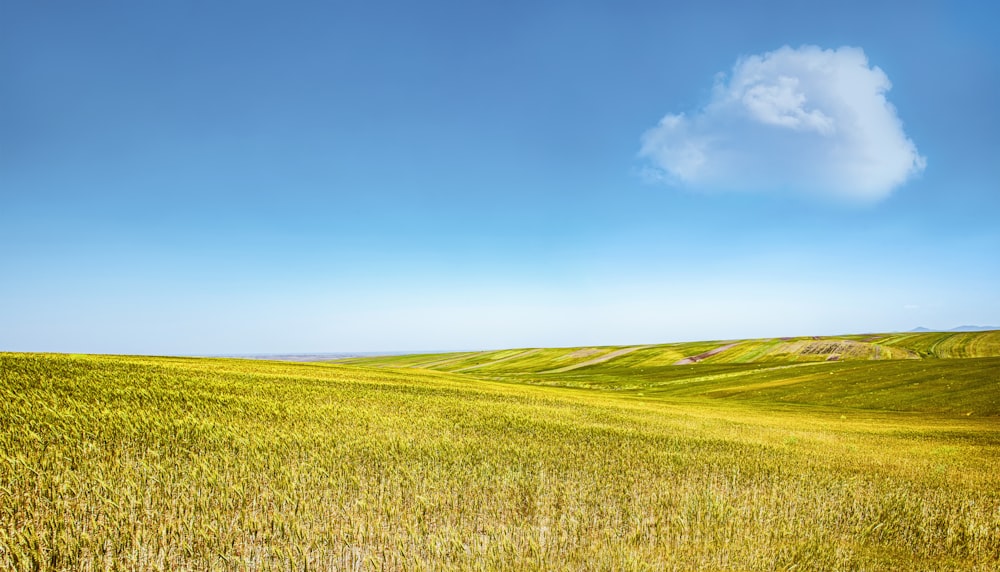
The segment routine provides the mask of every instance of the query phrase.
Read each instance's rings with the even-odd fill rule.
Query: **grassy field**
[[[338,361],[378,367],[402,367],[477,374],[517,374],[565,371],[595,367],[587,363],[602,358],[610,358],[604,363],[619,368],[639,369],[670,365],[694,357],[696,362],[708,364],[795,363],[806,362],[988,357],[1000,357],[1000,331],[980,332],[938,332],[761,339],[757,340],[706,341],[644,346],[616,346],[550,349],[546,348],[530,348],[510,350],[356,358]],[[701,358],[697,357],[719,349],[719,353]]]
[[[79,569],[264,569],[923,570],[996,570],[1000,565],[1000,366],[994,333],[955,338],[953,334],[882,336],[876,343],[911,358],[822,360],[781,355],[781,344],[823,342],[812,338],[742,342],[726,364],[723,351],[692,365],[670,365],[732,342],[627,348],[532,349],[363,360],[381,367],[210,359],[0,354],[0,568],[16,570]]]

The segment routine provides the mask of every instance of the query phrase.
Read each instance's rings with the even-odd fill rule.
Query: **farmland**
[[[592,361],[610,357],[603,364],[636,370],[652,367],[689,363],[720,364],[791,363],[829,361],[862,361],[875,360],[989,357],[1000,357],[1000,330],[981,332],[939,332],[835,336],[687,342],[670,344],[633,346],[611,346],[576,348],[531,348],[491,351],[424,354],[345,359],[339,362],[391,367],[415,367],[442,371],[510,374],[545,373],[586,368],[593,372]]]
[[[346,360],[336,363],[287,363],[228,359],[0,354],[0,569],[627,569],[992,570],[1000,565],[1000,336],[987,332],[963,334],[898,334],[561,349],[539,348]]]

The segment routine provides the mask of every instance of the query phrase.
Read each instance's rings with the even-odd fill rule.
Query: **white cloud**
[[[670,113],[643,135],[640,156],[650,161],[654,178],[697,189],[745,191],[774,191],[828,195],[863,201],[880,200],[925,168],[925,159],[904,132],[894,107],[884,96],[892,86],[882,69],[870,66],[862,48],[846,47],[828,51],[811,45],[795,49],[786,46],[769,53],[739,59],[728,76],[719,75],[708,104],[691,114]]]

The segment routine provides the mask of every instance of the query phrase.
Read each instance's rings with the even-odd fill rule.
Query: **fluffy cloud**
[[[709,103],[692,114],[670,113],[643,135],[640,156],[650,161],[653,177],[693,188],[710,190],[769,191],[820,194],[862,201],[881,200],[909,178],[924,170],[925,160],[904,132],[894,107],[885,99],[892,83],[879,67],[871,67],[862,49],[850,47],[827,51],[811,45],[795,49],[786,46],[775,51],[739,59],[728,76],[719,75]]]

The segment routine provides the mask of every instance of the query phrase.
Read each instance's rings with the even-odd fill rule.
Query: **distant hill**
[[[967,325],[964,325],[946,330],[944,329],[932,329],[921,326],[908,331],[913,333],[934,332],[976,332],[1000,330],[1000,326],[989,326]]]
[[[263,354],[233,354],[198,356],[192,357],[211,357],[245,359],[272,361],[313,362],[322,362],[350,358],[369,358],[386,356],[401,355],[406,352],[327,352],[323,353],[285,353]]]
[[[1000,357],[1000,331],[924,331],[920,332],[790,337],[741,340],[723,340],[628,346],[600,346],[561,348],[521,348],[502,350],[352,358],[337,361],[368,366],[425,369],[485,376],[535,374],[558,375],[605,372],[617,375],[623,370],[661,371],[665,367],[698,365],[759,364],[799,364],[813,362],[935,359]]]

